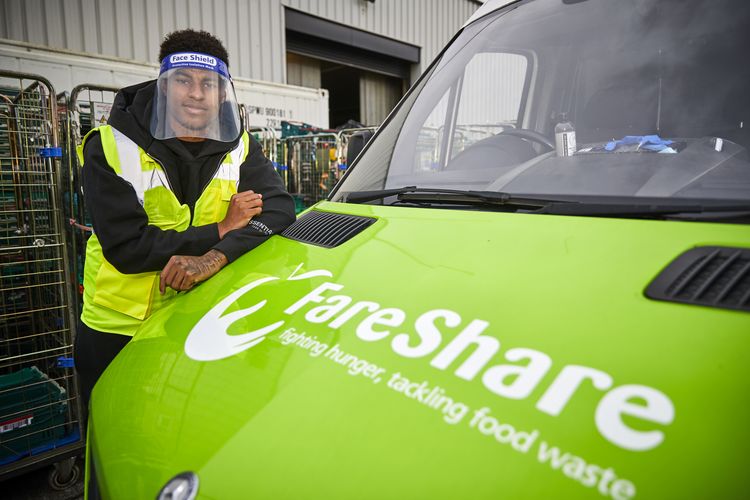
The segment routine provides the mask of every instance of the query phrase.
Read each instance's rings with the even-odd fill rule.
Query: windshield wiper
[[[380,199],[405,193],[416,192],[455,192],[454,190],[440,189],[433,189],[417,188],[417,186],[406,186],[398,188],[378,190],[355,191],[349,193],[344,196],[344,201],[350,203],[361,203]]]
[[[540,208],[554,202],[561,204],[568,203],[564,201],[544,198],[528,197],[521,197],[502,192],[490,191],[458,190],[438,188],[419,188],[415,186],[408,186],[400,188],[368,191],[359,191],[351,192],[345,195],[344,201],[350,203],[360,203],[382,199],[393,196],[397,196],[399,201],[430,204],[485,205],[509,205],[519,207]]]
[[[557,215],[627,217],[672,216],[677,217],[698,214],[726,214],[741,215],[750,213],[750,204],[741,201],[713,203],[709,202],[685,203],[684,201],[672,203],[658,203],[646,201],[627,203],[619,202],[583,201],[572,199],[547,198],[525,195],[513,195],[505,192],[445,189],[441,188],[419,188],[414,185],[400,188],[351,192],[346,194],[343,201],[351,203],[362,203],[397,196],[398,202],[404,202],[428,205],[508,206],[518,209],[525,209],[532,214],[548,214]]]
[[[692,204],[680,203],[668,204],[627,203],[565,203],[551,203],[532,213],[541,214],[595,216],[634,216],[669,215],[710,213],[719,213],[750,212],[750,204],[741,203]]]

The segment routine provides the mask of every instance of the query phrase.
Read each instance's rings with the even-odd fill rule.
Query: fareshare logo
[[[660,445],[666,436],[659,426],[671,425],[675,417],[674,405],[668,396],[655,388],[636,384],[616,385],[613,375],[593,367],[571,364],[558,367],[550,355],[536,349],[518,346],[505,350],[501,359],[501,342],[497,335],[485,334],[491,323],[478,318],[466,321],[459,312],[445,308],[428,310],[412,319],[404,309],[396,307],[382,307],[379,303],[339,293],[346,287],[342,284],[326,281],[302,297],[289,297],[290,303],[283,313],[314,325],[326,324],[329,329],[336,330],[348,324],[358,339],[364,342],[389,342],[394,354],[407,358],[423,358],[434,370],[447,371],[468,382],[481,383],[487,391],[495,396],[513,400],[536,399],[535,409],[552,417],[559,416],[573,399],[579,398],[583,387],[589,395],[592,388],[602,393],[594,412],[593,419],[599,433],[610,443],[628,451],[648,451]],[[254,313],[267,305],[265,299],[248,308],[228,313],[227,309],[243,295],[264,284],[281,279],[273,275],[253,281],[229,295],[202,317],[190,332],[185,345],[185,353],[194,360],[209,361],[225,358],[246,350],[258,344],[270,333],[280,328],[286,322],[282,320],[240,335],[229,335],[228,330],[233,323]],[[301,263],[285,281],[295,281],[321,276],[332,278],[332,272],[322,269],[299,274]],[[459,330],[456,334],[446,336],[445,329]],[[557,371],[550,383],[548,376]]]
[[[191,358],[198,361],[212,361],[230,357],[246,350],[256,345],[265,339],[266,335],[278,329],[284,324],[282,320],[256,330],[239,335],[229,335],[228,328],[237,321],[251,315],[265,306],[267,302],[265,299],[248,308],[225,314],[226,310],[242,296],[259,286],[281,278],[271,276],[256,280],[242,287],[225,298],[205,314],[193,328],[187,338],[184,349],[186,354]],[[297,281],[319,276],[332,277],[332,272],[325,270],[314,270],[301,274],[297,274],[303,264],[299,264],[286,281]]]

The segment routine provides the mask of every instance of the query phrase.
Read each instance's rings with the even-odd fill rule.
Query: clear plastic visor
[[[170,69],[161,73],[158,79],[152,115],[151,132],[155,139],[184,138],[201,138],[230,143],[238,138],[241,129],[238,105],[232,81],[215,71],[185,67]]]

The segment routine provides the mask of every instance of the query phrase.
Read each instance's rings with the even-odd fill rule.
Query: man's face
[[[181,68],[176,70],[169,76],[167,88],[162,90],[166,92],[168,106],[167,113],[170,125],[178,137],[184,137],[205,136],[208,128],[214,123],[218,116],[219,108],[225,97],[225,91],[217,74],[212,71],[188,68]]]

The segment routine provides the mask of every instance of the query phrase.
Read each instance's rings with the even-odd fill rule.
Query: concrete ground
[[[60,490],[55,489],[51,486],[49,477],[55,467],[50,465],[9,479],[0,483],[0,497],[4,500],[83,500],[84,480],[83,475],[84,467],[83,458],[77,458],[76,463],[79,472],[77,480],[71,485]]]

